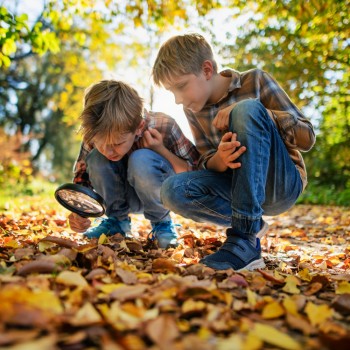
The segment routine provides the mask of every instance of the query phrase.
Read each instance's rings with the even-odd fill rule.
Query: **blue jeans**
[[[145,218],[154,223],[162,222],[171,220],[169,214],[169,210],[164,208],[160,200],[160,189],[164,180],[175,173],[170,163],[164,158],[152,150],[146,149],[140,149],[133,152],[128,156],[124,156],[120,161],[114,162],[107,159],[95,149],[89,153],[86,159],[88,174],[93,187],[104,199],[106,203],[106,215],[115,217],[119,220],[125,220],[130,213],[144,213]]]
[[[161,192],[161,197],[165,207],[183,216],[199,222],[209,222],[227,227],[231,226],[234,230],[247,234],[256,234],[260,229],[262,224],[261,215],[277,215],[289,209],[295,202],[302,191],[302,183],[300,175],[295,165],[291,159],[276,127],[265,108],[258,100],[249,99],[238,103],[231,112],[229,130],[237,134],[237,139],[248,149],[240,157],[241,167],[237,169],[230,169],[222,173],[209,170],[202,170],[178,174],[167,179],[163,184]]]

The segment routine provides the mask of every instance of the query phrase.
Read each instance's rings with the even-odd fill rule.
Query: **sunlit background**
[[[350,174],[349,51],[350,37],[348,9],[350,0],[321,0],[317,2],[290,0],[269,1],[211,0],[145,0],[125,1],[103,0],[64,0],[56,1],[2,0],[0,4],[0,143],[1,151],[0,183],[3,188],[29,188],[32,180],[43,176],[53,182],[69,181],[72,176],[72,167],[79,148],[80,137],[77,133],[84,89],[92,83],[105,78],[123,79],[139,91],[148,109],[164,112],[175,118],[187,136],[192,139],[190,131],[181,106],[176,105],[171,94],[152,85],[151,68],[160,45],[172,35],[187,32],[200,32],[212,43],[220,67],[229,67],[242,71],[257,67],[271,73],[303,112],[315,125],[318,137],[316,145],[312,151],[304,155],[309,175],[309,185],[304,197],[305,201],[343,204],[350,203]]]

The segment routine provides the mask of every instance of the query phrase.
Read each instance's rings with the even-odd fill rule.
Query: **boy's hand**
[[[164,147],[162,135],[158,132],[158,130],[152,128],[148,128],[143,134],[142,140],[141,141],[142,147],[147,148],[159,153],[159,150],[163,148]]]
[[[241,162],[233,162],[242,154],[246,151],[246,147],[241,145],[239,141],[237,141],[237,135],[230,132],[226,132],[223,136],[219,145],[217,153],[225,165],[230,168],[233,169],[241,167]]]
[[[223,131],[228,130],[229,126],[229,119],[230,113],[234,107],[235,106],[235,102],[234,104],[230,105],[227,107],[220,110],[219,111],[215,117],[212,123],[214,127],[216,127],[218,130]]]
[[[89,227],[90,227],[91,223],[90,219],[81,217],[77,214],[73,213],[71,213],[68,217],[70,227],[73,231],[81,233],[85,232]]]

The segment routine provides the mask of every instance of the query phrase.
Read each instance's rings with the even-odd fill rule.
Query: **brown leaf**
[[[275,278],[274,276],[267,271],[258,269],[260,270],[257,271],[262,274],[263,277],[267,280],[272,282],[276,284],[282,285],[286,282],[284,280]]]
[[[126,286],[121,286],[115,289],[110,293],[110,297],[113,299],[120,300],[120,301],[131,300],[141,296],[149,287],[143,284],[139,284],[134,286],[130,286],[124,285]]]
[[[41,241],[45,242],[49,242],[54,243],[60,246],[67,248],[75,248],[79,245],[77,243],[71,240],[63,238],[52,236],[48,236],[41,240]]]
[[[49,273],[58,272],[64,269],[63,268],[63,267],[53,261],[41,260],[37,260],[39,261],[32,261],[24,265],[19,268],[17,273],[21,276],[25,276],[32,273]]]
[[[145,329],[146,333],[150,339],[162,349],[166,350],[169,345],[179,336],[179,331],[173,316],[167,314],[163,314],[155,319],[148,322]]]
[[[153,272],[160,273],[175,273],[177,270],[176,264],[173,260],[162,258],[157,258],[159,259],[155,259],[152,264],[152,268]]]
[[[323,285],[322,284],[318,282],[314,282],[313,284],[312,282],[304,292],[304,295],[309,296],[314,294],[321,290],[323,287]]]
[[[304,317],[298,316],[292,315],[294,314],[287,313],[286,318],[288,325],[292,328],[300,331],[305,335],[310,336],[308,335],[316,334],[317,332],[316,328],[311,325]]]
[[[344,294],[337,296],[332,302],[332,306],[335,310],[345,314],[350,315],[350,294]]]
[[[117,268],[116,270],[116,274],[119,276],[123,283],[128,284],[136,284],[138,280],[136,275],[134,272],[125,270],[121,268]]]

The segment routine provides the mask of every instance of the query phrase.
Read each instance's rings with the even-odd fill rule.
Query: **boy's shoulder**
[[[265,74],[267,73],[263,70],[259,68],[251,68],[251,69],[238,73],[242,76],[240,77],[253,76],[260,76]]]

